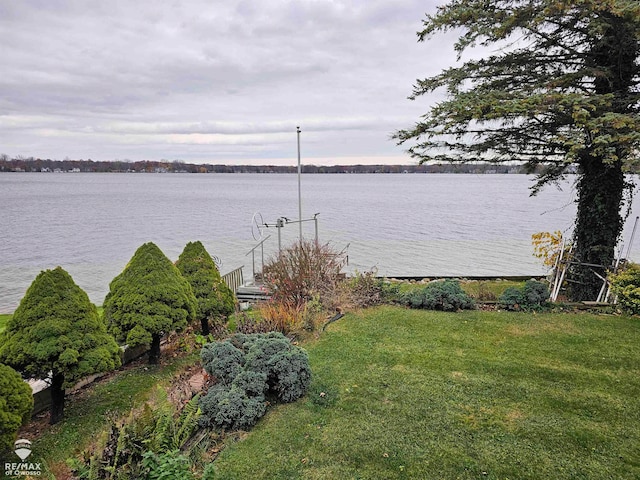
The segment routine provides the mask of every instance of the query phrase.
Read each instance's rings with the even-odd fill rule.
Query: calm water
[[[97,305],[103,302],[110,281],[122,270],[139,245],[152,240],[174,261],[188,241],[201,240],[210,253],[220,259],[222,274],[245,264],[245,279],[251,275],[251,256],[244,256],[254,245],[250,226],[252,215],[259,210],[266,222],[273,223],[281,215],[295,220],[298,215],[296,175],[213,174],[207,175],[171,174],[40,174],[0,174],[0,312],[12,312],[39,271],[62,265]],[[539,262],[533,257],[530,237],[533,232],[570,229],[575,213],[572,185],[568,182],[562,191],[550,186],[537,197],[528,197],[532,178],[522,175],[307,175],[302,177],[304,219],[319,211],[319,241],[332,243],[338,250],[349,244],[349,269],[363,271],[376,267],[380,274],[410,276],[463,275],[529,275],[545,273]],[[264,230],[272,236],[265,245],[266,257],[277,251],[276,228]],[[298,225],[287,225],[283,230],[283,243],[288,244],[298,237]],[[304,235],[313,238],[313,222],[304,223]],[[625,238],[629,238],[632,225],[627,225]],[[633,249],[632,258],[640,258],[638,249]]]

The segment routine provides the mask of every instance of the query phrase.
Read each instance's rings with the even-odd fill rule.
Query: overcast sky
[[[0,153],[58,159],[129,160],[179,159],[196,163],[296,164],[297,156],[295,127],[301,126],[302,163],[314,164],[381,163],[410,163],[414,161],[389,137],[395,130],[411,126],[435,99],[406,100],[416,79],[437,73],[455,59],[450,37],[440,37],[420,45],[415,37],[426,12],[433,13],[438,0],[334,0],[257,1],[213,0],[164,1],[160,0],[0,0]]]

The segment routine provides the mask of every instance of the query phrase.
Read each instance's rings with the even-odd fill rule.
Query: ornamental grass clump
[[[362,273],[358,272],[348,280],[347,285],[351,295],[351,303],[357,307],[367,307],[389,303],[393,303],[397,301],[399,297],[399,285],[396,283],[392,283],[385,279],[377,276],[376,269]]]
[[[421,288],[415,289],[409,292],[402,297],[401,302],[411,308],[446,311],[455,311],[475,308],[475,303],[471,297],[462,289],[458,281],[454,280],[444,280],[431,282]]]
[[[201,424],[225,430],[248,430],[266,413],[267,402],[292,402],[305,395],[311,382],[311,372],[307,353],[293,344],[279,332],[271,332],[266,334],[237,334],[227,340],[205,345],[201,353],[201,358],[204,369],[216,382],[202,398],[200,402],[202,413]]]
[[[265,323],[268,327],[268,331],[279,331],[285,335],[302,329],[304,320],[304,315],[307,303],[299,304],[289,301],[271,299],[271,300],[260,303],[255,309],[258,315],[256,321],[260,323]]]

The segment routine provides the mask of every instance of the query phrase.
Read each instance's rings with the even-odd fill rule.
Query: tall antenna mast
[[[297,135],[297,144],[298,162],[297,167],[298,165],[298,192],[299,214],[299,230],[300,244],[302,245],[303,238],[302,231],[302,213],[301,190],[301,167],[300,144],[300,135],[301,131],[299,126],[296,127]]]

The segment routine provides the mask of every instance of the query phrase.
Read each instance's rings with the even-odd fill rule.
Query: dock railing
[[[238,288],[244,284],[243,274],[243,270],[244,266],[240,266],[234,270],[222,276],[222,279],[228,287],[232,290],[234,294],[236,293]]]
[[[261,260],[261,265],[260,274],[262,274],[264,269],[264,244],[272,235],[269,235],[263,239],[250,250],[245,256],[252,255],[252,283],[256,284],[256,274],[255,257],[255,253],[258,248],[260,248]]]

